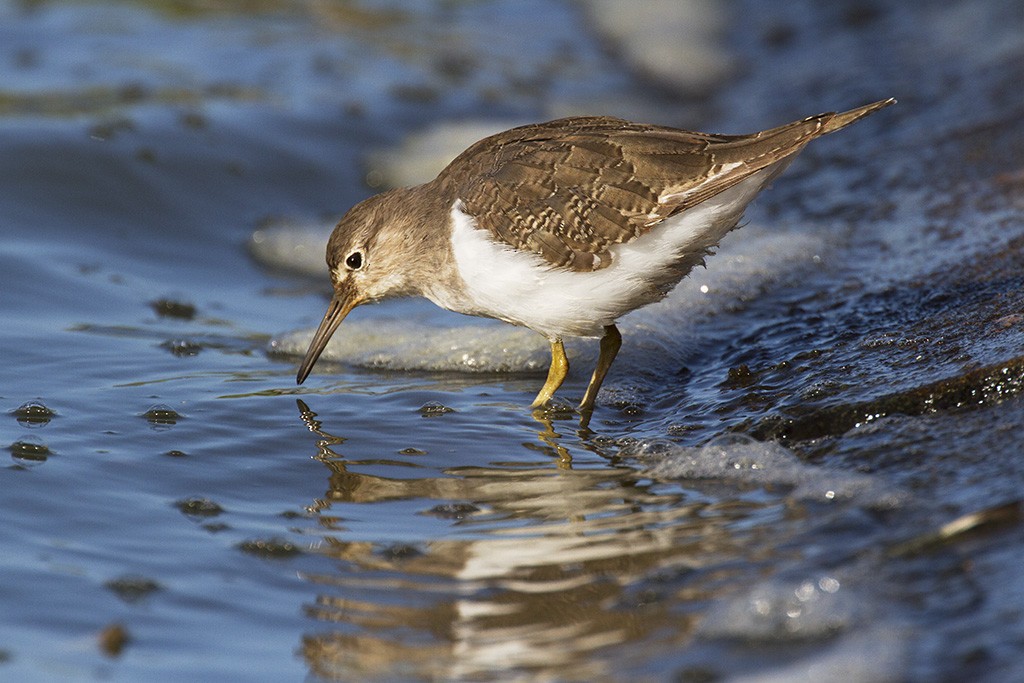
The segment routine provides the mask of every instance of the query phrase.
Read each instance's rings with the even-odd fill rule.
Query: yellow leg
[[[601,340],[599,357],[593,374],[587,389],[579,407],[580,412],[589,412],[593,410],[596,397],[605,377],[621,346],[621,335],[614,325],[606,325],[605,333]]]
[[[561,339],[555,339],[551,344],[552,359],[547,378],[545,383],[530,408],[538,408],[548,403],[555,392],[561,385],[568,373],[569,365]]]

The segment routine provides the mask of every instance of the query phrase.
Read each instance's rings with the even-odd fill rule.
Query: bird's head
[[[362,304],[411,293],[405,264],[410,257],[403,235],[407,232],[401,207],[403,191],[394,191],[372,197],[354,206],[341,220],[334,229],[327,245],[326,258],[334,292],[325,314],[298,369],[297,382],[301,384],[306,378],[336,329],[352,309]]]

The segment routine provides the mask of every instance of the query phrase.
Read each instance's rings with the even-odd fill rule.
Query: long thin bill
[[[349,297],[335,296],[331,301],[323,318],[298,369],[297,376],[297,384],[302,384],[311,371],[315,363],[320,356],[336,329],[355,305]]]

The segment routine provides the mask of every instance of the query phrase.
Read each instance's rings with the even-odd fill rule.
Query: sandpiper
[[[813,139],[842,128],[896,101],[890,98],[842,113],[826,113],[750,135],[714,135],[602,117],[573,117],[515,128],[480,140],[454,159],[432,182],[382,193],[357,204],[340,220],[327,243],[326,258],[335,293],[298,370],[297,381],[302,384],[343,318],[356,306],[398,296],[421,295],[443,308],[466,314],[494,318],[537,331],[549,340],[552,358],[547,378],[532,407],[547,405],[569,371],[563,344],[564,337],[600,337],[600,357],[578,409],[588,414],[622,342],[615,322],[624,314],[661,299],[736,226],[749,202]]]

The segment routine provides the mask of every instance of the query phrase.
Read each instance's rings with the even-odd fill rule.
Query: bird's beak
[[[336,291],[318,328],[313,337],[303,360],[298,369],[297,378],[297,383],[301,385],[307,377],[326,346],[332,335],[343,320],[352,309],[360,303],[359,299],[348,289],[341,289]]]

